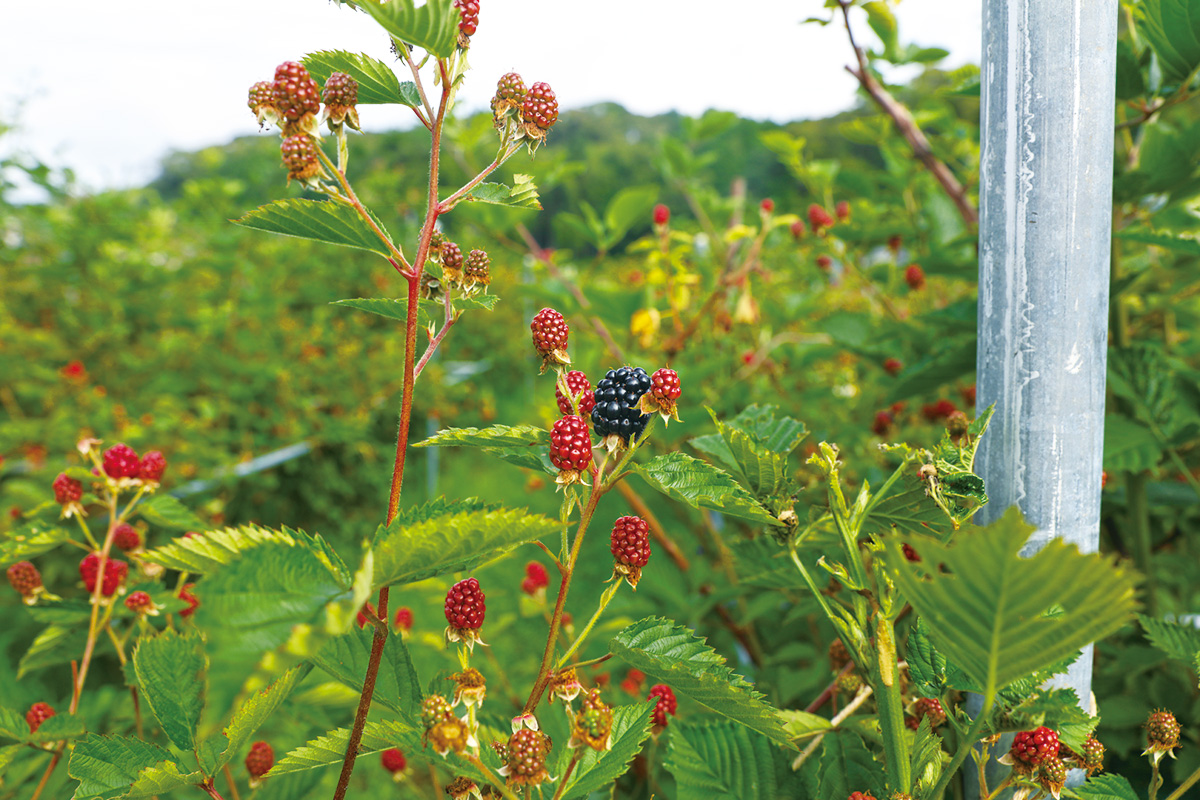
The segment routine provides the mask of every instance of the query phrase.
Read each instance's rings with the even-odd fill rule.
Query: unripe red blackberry
[[[657,684],[650,689],[649,698],[658,700],[652,715],[652,720],[657,727],[665,727],[668,723],[668,715],[673,716],[677,713],[677,700],[673,691],[670,687],[664,684]]]
[[[921,266],[917,264],[910,264],[905,271],[905,281],[911,289],[915,291],[922,289],[925,285],[925,275]]]
[[[647,413],[659,413],[665,421],[672,419],[678,420],[677,401],[681,394],[681,383],[678,375],[674,370],[667,368],[659,368],[651,377],[651,383],[650,390],[643,394],[639,402],[639,409]]]
[[[1024,731],[1016,734],[1007,757],[1014,766],[1027,769],[1038,765],[1049,759],[1057,759],[1059,752],[1059,743],[1057,733],[1049,728],[1043,726],[1033,731]]]
[[[1081,766],[1087,770],[1089,775],[1101,770],[1103,766],[1103,761],[1105,753],[1105,747],[1094,736],[1090,736],[1084,743],[1079,761]]]
[[[610,539],[610,549],[615,561],[614,574],[624,577],[635,591],[640,578],[641,570],[648,562],[651,552],[649,537],[649,523],[637,516],[626,516],[617,519],[614,524]]]
[[[189,605],[178,613],[181,618],[187,618],[193,615],[200,604],[200,601],[191,591],[195,585],[194,583],[188,583],[183,586],[178,594],[178,598]]]
[[[823,229],[834,225],[834,220],[824,208],[818,204],[811,204],[807,210],[810,226],[814,232],[819,234]]]
[[[560,470],[558,480],[559,486],[581,481],[580,474],[587,470],[592,461],[592,442],[586,422],[580,417],[575,415],[567,415],[555,422],[552,428],[549,455],[552,464]]]
[[[791,224],[789,229],[794,239],[799,240],[805,236],[806,232],[806,228],[802,220],[797,219]]]
[[[495,97],[501,100],[512,103],[521,103],[528,91],[521,76],[513,71],[502,76],[498,82]]]
[[[903,370],[903,364],[898,358],[890,357],[883,362],[883,369],[890,375],[894,376]]]
[[[578,397],[578,415],[585,417],[589,414],[595,405],[595,399],[590,382],[585,373],[574,370],[567,373],[564,377],[570,395]],[[564,415],[570,415],[575,413],[572,408],[570,398],[562,392],[561,384],[556,384],[556,401],[560,412]]]
[[[653,210],[653,221],[655,225],[665,225],[669,222],[670,216],[670,209],[666,206],[662,204],[657,204]]]
[[[1147,743],[1146,753],[1166,753],[1178,746],[1181,728],[1172,712],[1164,710],[1157,710],[1150,714],[1145,724]]]
[[[295,124],[308,114],[316,115],[320,110],[320,92],[317,84],[303,64],[287,60],[276,68],[272,89],[275,107],[282,118],[289,124]]]
[[[138,590],[131,593],[127,596],[124,602],[126,607],[133,612],[140,614],[145,614],[149,612],[153,609],[154,605],[152,598],[147,592]]]
[[[128,570],[128,563],[110,558],[105,561],[104,577],[100,583],[101,595],[105,597],[109,597],[115,594],[127,576]],[[79,567],[81,577],[88,592],[94,593],[99,575],[100,560],[100,554],[95,551],[85,556]]]
[[[163,454],[159,451],[149,451],[143,455],[140,461],[139,474],[140,479],[147,482],[161,482],[164,473],[167,466],[167,462]]]
[[[29,726],[31,733],[36,733],[39,727],[49,718],[56,716],[56,711],[52,706],[44,702],[36,702],[30,707],[25,716],[26,721]]]
[[[546,768],[545,760],[551,749],[549,739],[546,735],[537,730],[522,728],[512,734],[507,746],[507,760],[505,771],[510,786],[537,786],[550,779]]]
[[[103,452],[103,471],[111,478],[117,479],[138,477],[140,470],[140,461],[136,452],[125,444],[121,443],[114,446]]]
[[[772,198],[766,198],[761,201],[760,206],[761,211],[766,214],[772,214],[776,206]]]
[[[856,791],[850,794],[847,800],[877,800],[874,796],[868,793]]]
[[[120,523],[113,532],[113,543],[116,547],[125,552],[136,550],[141,546],[142,542],[141,536],[137,529],[127,523]]]
[[[56,502],[64,505],[73,502],[77,502],[82,498],[83,490],[82,483],[75,479],[71,478],[64,473],[60,473],[53,482],[52,486]]]
[[[357,105],[359,83],[349,75],[341,72],[333,72],[326,81],[322,91],[322,102],[328,107],[343,109],[348,109]]]
[[[891,429],[894,421],[892,415],[887,411],[878,411],[875,416],[871,429],[876,435],[883,436],[887,435]]]
[[[397,778],[406,769],[407,761],[403,752],[397,748],[390,748],[381,752],[381,763],[384,769]]]
[[[533,317],[530,326],[534,345],[538,354],[547,359],[557,352],[565,355],[568,346],[569,328],[567,321],[559,312],[551,308],[544,308]]]
[[[305,181],[315,177],[321,173],[321,167],[317,150],[318,146],[312,138],[304,133],[284,138],[281,144],[281,155],[284,166],[288,169],[288,181],[294,179]]]
[[[473,249],[467,256],[463,264],[464,282],[469,285],[473,284],[490,285],[490,275],[489,268],[490,260],[488,255],[485,251],[478,249]]]
[[[21,561],[8,566],[6,573],[11,586],[16,591],[28,602],[34,599],[43,586],[40,574],[36,567],[29,561]]]
[[[414,622],[414,618],[412,610],[407,607],[401,607],[396,613],[394,620],[394,625],[402,631],[406,632],[412,629]]]
[[[939,419],[947,419],[957,410],[952,401],[943,398],[932,404],[925,404],[922,408],[922,414],[924,418],[930,421],[935,421]]]
[[[549,576],[545,567],[540,562],[532,561],[526,565],[525,571],[526,577],[536,588],[543,588],[549,586]]]
[[[252,779],[259,779],[269,771],[274,765],[274,754],[273,749],[267,741],[258,741],[253,743],[245,761],[246,768]]]
[[[1065,784],[1067,776],[1067,767],[1065,763],[1057,758],[1043,760],[1038,767],[1037,782],[1045,791],[1058,798]]]
[[[476,578],[472,577],[456,583],[448,592],[444,604],[444,612],[449,626],[448,633],[452,641],[463,639],[470,641],[477,639],[477,633],[484,621],[486,612],[485,597]]]
[[[480,6],[479,0],[454,0],[453,6],[459,9],[460,19],[459,30],[467,37],[471,36],[477,31]]]
[[[274,104],[274,84],[269,81],[260,81],[250,87],[248,95],[248,106],[255,115],[260,125],[276,123],[279,117]]]
[[[939,700],[934,698],[921,698],[916,701],[914,708],[914,716],[919,720],[923,718],[928,718],[932,728],[936,728],[946,722],[947,718],[946,714]]]
[[[554,125],[558,118],[558,104],[555,94],[548,83],[541,82],[533,84],[529,89],[521,105],[521,117],[524,122],[535,127],[534,135],[544,136],[545,131]]]
[[[825,272],[831,271],[833,261],[831,256],[825,254],[821,254],[816,259],[816,263],[819,269]]]
[[[843,200],[837,203],[835,207],[835,213],[839,221],[846,221],[850,218],[851,212],[850,204],[847,201]]]

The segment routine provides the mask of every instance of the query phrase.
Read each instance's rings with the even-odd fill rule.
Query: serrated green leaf
[[[549,432],[544,429],[526,425],[514,426],[496,425],[481,429],[476,428],[446,429],[423,441],[413,445],[414,447],[437,446],[457,446],[480,447],[485,453],[522,467],[557,474],[558,470],[549,461]]]
[[[303,199],[285,199],[264,205],[232,221],[241,226],[287,236],[309,239],[374,252],[386,258],[390,255],[389,249],[363,220],[353,207],[340,202]],[[390,242],[391,238],[378,220],[373,218],[375,223]]]
[[[783,752],[765,737],[733,723],[723,722],[695,725],[673,722],[664,766],[676,778],[677,800],[772,800],[799,796],[799,778],[791,772],[789,763]]]
[[[832,723],[824,717],[805,711],[786,709],[778,712],[780,716],[785,722],[785,731],[794,739],[804,739],[832,729]]]
[[[153,797],[186,786],[195,786],[205,778],[201,772],[182,773],[178,764],[172,761],[167,761],[141,771],[134,782],[122,796],[128,798]]]
[[[909,673],[914,687],[922,697],[939,699],[946,688],[946,658],[935,649],[928,635],[928,629],[922,618],[918,617],[917,622],[909,632],[905,654],[909,667]]]
[[[777,712],[762,700],[762,695],[754,690],[753,686],[726,666],[725,660],[692,631],[663,618],[649,617],[622,629],[610,642],[610,651],[655,680],[671,686],[677,694],[681,694],[713,711],[763,734],[772,740],[788,747],[793,746]]]
[[[642,748],[643,744],[650,734],[650,719],[655,707],[655,703],[638,703],[633,705],[619,706],[613,709],[612,739],[610,750],[599,752],[586,748],[562,795],[563,800],[570,800],[587,797],[592,793],[612,786],[616,780],[628,770],[629,765]],[[562,775],[571,757],[570,748],[562,748],[557,773]]]
[[[763,446],[749,433],[722,422],[711,409],[707,409],[715,424],[746,485],[757,496],[761,498],[771,497],[781,492],[788,486],[789,480],[786,454],[774,452]]]
[[[466,195],[465,200],[505,206],[515,208],[541,209],[540,197],[536,186],[533,182],[532,176],[515,173],[512,187],[499,183],[482,183],[473,189]]]
[[[19,561],[28,560],[52,550],[71,539],[71,533],[67,528],[37,520],[33,520],[22,524],[9,531],[6,537],[0,541],[0,568],[5,568]]]
[[[878,797],[886,796],[882,765],[876,763],[858,735],[850,730],[842,730],[835,734],[825,736],[822,741],[822,750],[818,773],[819,791],[817,800],[843,800],[856,790]]]
[[[300,541],[297,532],[284,528],[278,531],[253,525],[247,525],[237,528],[228,528],[176,539],[171,543],[148,552],[143,556],[144,560],[172,569],[201,575],[208,574],[241,557],[244,552],[268,543],[280,543],[294,546]]]
[[[1085,645],[1115,631],[1131,617],[1136,607],[1133,577],[1097,554],[1085,555],[1056,538],[1028,560],[1018,556],[1033,530],[1014,507],[988,527],[961,530],[952,546],[933,541],[921,542],[922,563],[907,561],[897,540],[885,541],[886,558],[895,575],[897,587],[928,624],[929,639],[951,661],[983,689],[987,698],[1017,679],[1073,653]],[[944,569],[931,574],[922,564],[944,565]],[[1061,613],[1051,617],[1047,612],[1061,608]]]
[[[1193,626],[1158,619],[1139,614],[1138,618],[1151,644],[1169,656],[1180,661],[1195,669],[1200,657],[1200,630]]]
[[[420,705],[424,697],[417,673],[402,637],[390,634],[385,642],[383,654],[378,669],[374,701],[408,718],[415,719],[419,714]],[[312,660],[317,667],[357,692],[361,692],[373,641],[373,626],[368,626],[362,630],[353,630],[348,634],[330,640]]]
[[[28,752],[27,748],[23,745],[17,744],[18,745],[0,746],[0,774],[2,774],[12,762],[16,759],[18,755]]]
[[[917,730],[909,753],[910,759],[910,772],[917,787],[926,791],[931,790],[936,784],[942,773],[942,739],[933,732],[929,716],[925,716],[921,720]]]
[[[1114,232],[1113,236],[1118,239],[1155,246],[1192,256],[1200,256],[1200,241],[1192,236],[1163,233],[1141,229],[1127,229]]]
[[[47,600],[44,596],[38,600],[38,604],[28,608],[29,617],[40,623],[56,624],[66,627],[89,622],[91,612],[91,606],[89,602],[82,600]]]
[[[1105,469],[1113,472],[1126,471],[1135,473],[1153,469],[1159,462],[1164,454],[1162,446],[1151,430],[1142,423],[1114,413],[1105,415],[1104,446],[1103,462]]]
[[[785,415],[776,420],[776,414],[779,410],[776,406],[752,404],[727,423],[732,426],[748,433],[770,451],[787,455],[792,452],[808,434],[806,426],[801,422]]]
[[[374,314],[403,323],[407,323],[407,300],[402,298],[353,298],[334,301],[330,304],[352,308]],[[429,318],[419,306],[418,318],[423,321]]]
[[[202,530],[206,524],[190,510],[174,497],[168,494],[160,494],[151,497],[137,506],[137,511],[139,515],[151,524],[170,529],[186,531],[193,530]]]
[[[12,739],[24,744],[41,744],[77,738],[85,734],[84,722],[80,717],[66,713],[58,714],[42,722],[35,734],[31,732],[23,713],[12,709],[0,707],[0,738]]]
[[[239,755],[242,749],[255,733],[274,713],[312,669],[311,664],[301,664],[289,670],[265,689],[252,695],[239,705],[223,732],[228,742],[223,752],[216,761],[215,768],[219,768]]]
[[[89,734],[84,740],[76,744],[67,766],[68,776],[80,781],[74,795],[74,800],[85,800],[96,797],[111,798],[125,796],[143,771],[156,767],[164,770],[166,764],[172,764],[178,773],[180,767],[167,750],[159,746],[132,737]]]
[[[356,4],[372,16],[389,34],[403,42],[421,48],[438,57],[447,58],[453,55],[456,46],[460,17],[450,0],[429,0],[418,8],[412,0],[391,0],[385,3],[380,0],[356,0]]]
[[[1169,81],[1180,81],[1189,76],[1200,64],[1200,15],[1189,0],[1141,0],[1133,6],[1138,29],[1158,57],[1165,76]]]
[[[40,632],[19,662],[17,676],[18,680],[31,672],[49,666],[67,663],[78,657],[86,643],[87,635],[86,626],[77,626],[67,627],[56,625],[51,625]]]
[[[676,451],[652,459],[644,464],[635,464],[633,470],[655,489],[695,508],[706,508],[762,525],[776,525],[780,522],[760,505],[750,493],[723,470],[680,452]]]
[[[323,86],[333,72],[346,73],[358,83],[357,102],[361,104],[400,104],[416,107],[420,105],[419,95],[416,104],[409,102],[401,90],[401,85],[395,73],[383,62],[368,55],[337,50],[333,51],[319,51],[306,55],[302,61],[313,77]]]
[[[1127,779],[1119,775],[1108,773],[1089,778],[1085,784],[1074,790],[1080,800],[1142,800]]]
[[[396,520],[389,526],[377,530],[372,546],[375,561],[374,588],[417,582],[443,573],[469,570],[511,551],[520,545],[557,533],[560,524],[543,516],[529,513],[523,509],[479,508],[406,523]]]
[[[936,388],[949,383],[955,383],[973,374],[976,367],[976,339],[972,338],[950,343],[904,370],[902,377],[890,390],[889,395],[892,401],[908,399],[916,395],[926,395]]]
[[[140,637],[133,653],[132,658],[142,697],[159,723],[164,733],[175,746],[186,752],[196,747],[196,733],[207,687],[207,659],[199,633],[180,635],[169,629],[156,635]]]
[[[296,772],[324,767],[342,763],[348,745],[350,732],[348,728],[340,728],[331,731],[288,753],[276,763],[270,772],[271,777]],[[359,758],[396,746],[409,754],[421,750],[421,735],[419,731],[401,720],[366,721],[359,751]]]

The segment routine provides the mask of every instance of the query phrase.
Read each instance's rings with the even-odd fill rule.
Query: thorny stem
[[[938,182],[954,204],[968,228],[974,228],[978,220],[976,209],[972,205],[964,188],[944,162],[935,155],[928,140],[908,109],[894,98],[870,73],[864,52],[856,43],[850,23],[849,10],[852,4],[849,0],[838,0],[844,17],[846,30],[858,64],[858,69],[846,67],[847,71],[858,80],[861,86],[878,106],[890,117],[917,157]]]
[[[445,315],[442,326],[431,340],[425,352],[415,367],[414,379],[419,376],[452,326],[457,320],[453,312],[453,307],[451,303],[451,295],[448,287],[444,287],[444,297]]]
[[[518,151],[520,145],[513,145],[500,154],[493,162],[486,167],[474,178],[439,204],[437,213],[444,214],[451,210],[457,202]]]
[[[216,789],[210,777],[206,782],[196,785],[203,790],[214,800],[225,800]]]
[[[347,200],[372,231],[388,250],[391,258],[400,262],[407,267],[407,262],[403,254],[380,228],[368,211],[358,198],[343,171],[334,164],[321,147],[317,147],[316,150],[319,158],[329,170],[336,177],[344,192]]]

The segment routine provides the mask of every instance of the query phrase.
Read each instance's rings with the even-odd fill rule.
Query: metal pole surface
[[[1112,198],[1117,0],[984,0],[981,90],[981,135],[977,400],[980,408],[996,403],[996,412],[975,463],[991,499],[976,518],[986,524],[1016,504],[1037,530],[1022,553],[1030,556],[1053,537],[1076,543],[1083,552],[1097,551],[1099,535]],[[1057,683],[1076,689],[1086,710],[1091,710],[1091,646]]]

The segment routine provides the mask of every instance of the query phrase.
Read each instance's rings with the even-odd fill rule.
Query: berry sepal
[[[681,395],[681,389],[679,377],[675,371],[667,368],[659,368],[651,377],[651,389],[643,394],[638,403],[638,409],[645,414],[659,414],[663,420],[665,425],[672,419],[680,423],[676,401]]]

